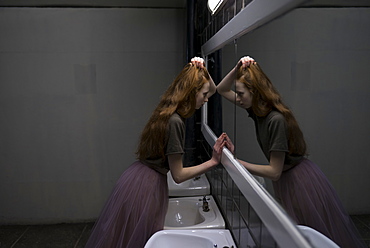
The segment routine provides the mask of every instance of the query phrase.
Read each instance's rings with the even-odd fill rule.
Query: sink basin
[[[190,197],[174,198],[170,198],[169,201],[168,210],[165,218],[165,222],[164,229],[199,229],[206,228],[221,229],[225,228],[225,223],[220,211],[212,196],[207,194],[206,198],[208,202],[209,210],[208,212],[203,211],[203,197],[198,196]]]
[[[311,227],[301,225],[297,225],[298,229],[302,232],[302,234],[306,237],[313,247],[317,247],[336,248],[340,248],[337,244],[327,237],[314,229],[310,228]]]
[[[167,177],[169,191],[169,195],[170,197],[187,196],[195,196],[206,195],[210,194],[210,186],[209,182],[204,174],[200,176],[183,182],[179,184],[175,183],[170,172],[168,172]]]
[[[223,229],[199,229],[197,230],[163,230],[156,233],[149,239],[144,248],[174,248],[172,247],[181,248],[194,248],[217,247],[221,248],[226,247],[230,248],[232,247],[237,248],[233,240],[229,230]]]

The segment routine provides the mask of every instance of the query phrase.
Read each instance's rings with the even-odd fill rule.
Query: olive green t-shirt
[[[289,154],[288,137],[288,131],[286,121],[284,116],[279,112],[273,109],[267,116],[261,117],[256,116],[252,110],[248,109],[249,116],[254,120],[255,124],[256,134],[258,142],[264,154],[268,161],[270,161],[270,152],[273,151],[285,152],[286,154],[284,164],[288,166],[283,166],[288,168],[297,164],[304,158],[300,155]]]
[[[143,163],[154,169],[162,174],[166,174],[169,170],[169,166],[168,162],[167,155],[174,154],[184,154],[185,138],[185,124],[183,119],[175,112],[170,118],[168,124],[167,143],[165,147],[165,159],[160,158],[156,159],[146,159]]]

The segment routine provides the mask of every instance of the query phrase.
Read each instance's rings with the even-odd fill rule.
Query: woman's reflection
[[[217,91],[228,100],[247,111],[254,122],[257,139],[260,146],[269,163],[268,165],[258,165],[239,160],[241,164],[249,170],[252,174],[272,179],[275,195],[288,213],[297,223],[312,227],[325,235],[342,247],[366,247],[361,242],[355,226],[346,212],[336,192],[326,177],[317,165],[305,157],[306,153],[306,144],[301,130],[291,110],[283,103],[280,95],[257,63],[251,57],[247,56],[240,59],[237,64],[224,78],[217,87]],[[227,136],[227,145],[230,151],[234,153],[234,146]],[[235,92],[231,89],[236,79]]]

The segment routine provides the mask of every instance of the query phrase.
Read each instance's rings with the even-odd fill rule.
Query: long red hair
[[[149,120],[143,130],[141,135],[136,153],[138,160],[165,158],[165,151],[167,128],[168,120],[175,111],[183,118],[188,118],[192,116],[196,109],[196,95],[207,81],[208,82],[210,79],[208,72],[206,68],[199,68],[191,63],[188,63],[175,79],[162,96],[160,102],[153,112]]]
[[[291,110],[284,104],[280,95],[264,72],[262,70],[258,64],[252,64],[247,68],[240,67],[237,73],[237,81],[243,83],[250,91],[252,95],[252,109],[255,114],[260,117],[266,116],[271,110],[276,110],[284,116],[288,127],[288,137],[289,153],[297,155],[306,155],[307,146],[302,132]]]

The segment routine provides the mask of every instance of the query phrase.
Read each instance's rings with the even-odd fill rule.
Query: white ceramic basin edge
[[[236,246],[231,235],[230,231],[225,229],[197,229],[195,230],[163,230],[156,233],[149,239],[144,248],[174,248],[172,247],[181,248],[195,248],[214,247],[214,245],[218,245],[215,247],[232,247],[236,248]]]

